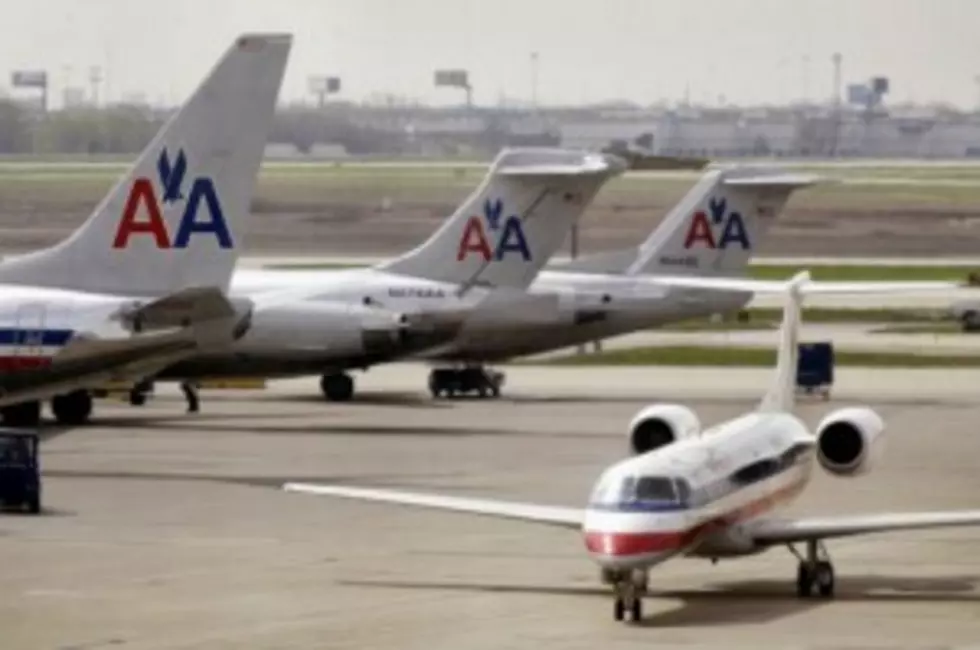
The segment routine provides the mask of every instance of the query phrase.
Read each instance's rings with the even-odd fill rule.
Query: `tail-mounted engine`
[[[695,437],[700,433],[701,425],[695,413],[685,406],[672,404],[655,404],[644,409],[634,417],[629,426],[629,443],[632,454],[642,454],[686,438]]]
[[[856,476],[868,472],[880,453],[884,443],[884,422],[878,414],[869,408],[857,407],[841,409],[830,414],[821,421],[816,430],[817,442],[817,459],[821,466],[829,473],[840,476]]]

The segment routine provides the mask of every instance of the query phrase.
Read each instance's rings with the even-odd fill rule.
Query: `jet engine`
[[[631,452],[638,455],[673,443],[679,440],[696,436],[700,433],[701,427],[699,419],[693,411],[685,406],[673,404],[655,404],[642,410],[634,417],[629,426],[629,441]]]
[[[884,422],[876,412],[866,407],[854,407],[837,410],[825,417],[816,428],[818,462],[827,472],[839,476],[857,476],[868,472],[880,453],[884,443]]]

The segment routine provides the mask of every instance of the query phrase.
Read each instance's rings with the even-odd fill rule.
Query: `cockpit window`
[[[592,505],[627,509],[648,506],[673,506],[685,504],[690,497],[690,488],[685,480],[672,477],[656,476],[629,476],[605,481],[597,486],[593,493],[591,501]]]
[[[673,479],[664,477],[640,477],[636,484],[635,493],[635,499],[638,501],[665,501],[672,502],[677,500],[677,495]]]

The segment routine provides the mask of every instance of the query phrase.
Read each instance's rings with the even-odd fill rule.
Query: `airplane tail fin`
[[[392,261],[381,264],[378,268],[399,274],[459,284],[465,289],[474,286],[523,289],[529,286],[539,271],[562,244],[571,228],[605,182],[625,169],[625,162],[618,157],[579,151],[544,148],[515,148],[502,151],[491,166],[481,185],[437,231],[421,246]]]
[[[661,273],[675,275],[727,276],[743,274],[753,253],[767,233],[794,191],[818,182],[815,176],[768,171],[755,167],[708,170],[666,216],[645,242],[637,248],[582,257],[560,268],[582,272],[613,273],[633,275]]]
[[[30,284],[96,292],[148,296],[167,294],[188,286],[227,286],[239,253],[241,224],[249,209],[292,40],[290,35],[249,34],[238,37],[183,107],[175,113],[82,226],[74,234],[54,247],[0,262],[0,283]]]
[[[786,302],[783,309],[783,318],[779,333],[780,338],[777,353],[777,363],[770,387],[759,406],[759,411],[776,412],[791,412],[795,402],[796,375],[799,333],[802,319],[802,305],[806,285],[810,284],[810,275],[808,271],[801,271],[785,283],[785,296]]]

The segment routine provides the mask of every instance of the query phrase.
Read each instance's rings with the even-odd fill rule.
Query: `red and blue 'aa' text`
[[[744,250],[750,250],[750,244],[746,228],[741,213],[735,211],[727,212],[727,200],[723,197],[717,199],[713,198],[709,199],[708,205],[710,215],[698,210],[694,215],[685,238],[684,248],[689,249],[697,245],[702,245],[709,249],[725,249],[732,245],[736,244]],[[715,232],[719,232],[717,239]]]
[[[504,208],[502,200],[498,199],[494,201],[487,199],[484,204],[484,217],[471,216],[466,223],[458,246],[457,261],[465,261],[471,253],[478,255],[485,262],[502,260],[510,254],[519,254],[524,261],[531,261],[531,254],[528,247],[521,220],[516,214],[503,218]],[[496,243],[491,246],[491,240]]]
[[[214,183],[210,177],[202,176],[194,179],[186,199],[183,193],[184,180],[187,169],[187,161],[184,152],[181,148],[174,161],[170,161],[167,150],[163,149],[158,159],[157,168],[162,196],[158,197],[151,179],[140,177],[135,179],[128,195],[112,246],[116,249],[126,248],[132,236],[144,235],[151,237],[158,249],[185,249],[193,236],[203,235],[214,237],[221,249],[233,249],[233,242]],[[162,214],[164,205],[184,202],[183,212],[176,233],[172,238]]]

